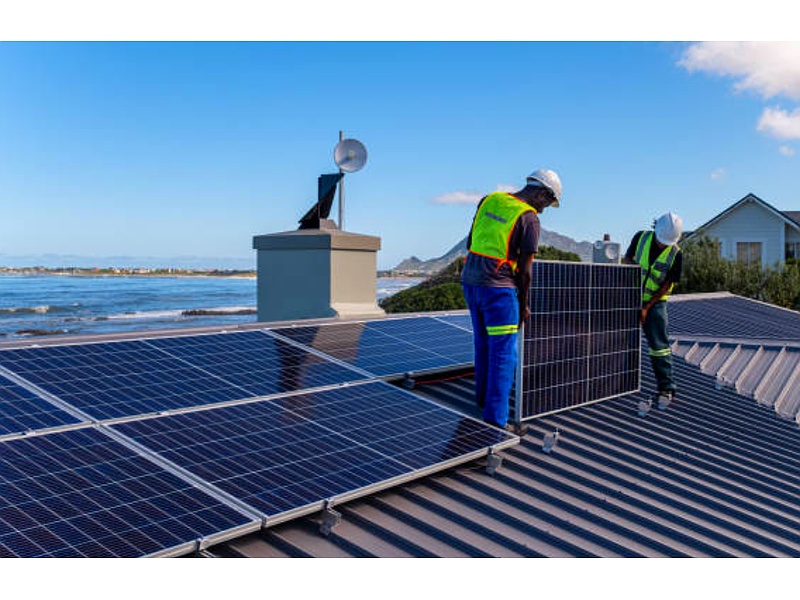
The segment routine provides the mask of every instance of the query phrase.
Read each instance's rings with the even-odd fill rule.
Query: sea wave
[[[0,316],[7,315],[26,315],[31,314],[48,315],[61,314],[73,312],[80,307],[80,304],[76,303],[71,305],[43,305],[33,306],[11,307],[0,307]]]
[[[93,320],[139,320],[143,319],[147,320],[170,319],[178,320],[184,317],[211,316],[220,316],[250,314],[255,314],[256,310],[254,307],[236,306],[231,307],[200,308],[173,310],[135,311],[101,317],[92,317]]]

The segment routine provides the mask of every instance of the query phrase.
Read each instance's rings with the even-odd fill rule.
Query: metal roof
[[[303,517],[208,549],[211,556],[317,557],[602,556],[689,556],[800,556],[800,426],[725,382],[741,382],[740,389],[779,386],[778,370],[786,385],[794,385],[791,363],[772,368],[769,358],[772,346],[760,352],[745,339],[707,348],[707,341],[676,340],[675,369],[680,395],[666,410],[653,409],[640,416],[638,404],[656,389],[649,365],[643,363],[641,392],[577,408],[533,421],[521,444],[503,452],[503,464],[491,476],[480,462],[463,465],[335,508],[343,517],[328,537],[321,535],[317,516]],[[781,342],[800,341],[794,315],[784,311],[723,294],[677,297],[669,303],[672,326],[684,336],[698,328],[704,336],[745,334]],[[417,383],[417,393],[474,415],[472,377],[457,373],[453,379]],[[557,444],[545,452],[545,441],[558,431]],[[793,391],[783,394],[782,406],[792,403],[797,396]],[[732,349],[728,357],[720,356],[721,348]]]

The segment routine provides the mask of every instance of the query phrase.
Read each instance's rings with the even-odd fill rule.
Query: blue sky
[[[0,258],[41,254],[162,257],[187,256],[255,259],[252,236],[296,229],[298,219],[315,201],[317,176],[337,171],[332,156],[340,131],[363,142],[369,154],[364,170],[345,176],[345,230],[382,237],[377,266],[387,269],[412,254],[424,259],[440,256],[466,235],[477,201],[485,192],[521,187],[526,175],[540,166],[557,170],[564,184],[562,206],[542,214],[542,226],[580,241],[594,241],[606,233],[622,243],[664,211],[679,212],[688,230],[699,225],[751,191],[781,210],[800,210],[800,47],[796,44],[641,42],[342,41],[314,42],[133,42],[25,41],[31,34],[0,45]]]

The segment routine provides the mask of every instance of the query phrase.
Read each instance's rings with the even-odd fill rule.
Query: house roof
[[[747,203],[754,203],[761,206],[793,228],[800,231],[800,212],[796,211],[790,211],[786,212],[780,211],[754,194],[751,192],[702,225],[694,229],[691,233],[687,233],[687,238],[698,234],[702,235],[705,230],[722,220],[743,205]]]
[[[566,557],[577,556],[692,556],[800,556],[800,426],[728,385],[682,352],[694,332],[710,341],[717,336],[741,340],[768,339],[777,345],[800,342],[798,318],[786,311],[766,312],[762,304],[725,294],[672,297],[668,312],[676,334],[675,370],[680,396],[666,409],[639,413],[639,402],[651,396],[656,387],[649,366],[643,362],[641,389],[638,393],[584,406],[535,420],[521,444],[503,452],[503,464],[491,476],[481,463],[471,463],[337,507],[343,518],[328,537],[320,535],[318,518],[309,516],[210,548],[208,555],[281,557],[528,556]],[[472,377],[459,373],[452,379],[417,383],[417,393],[468,414],[474,414]],[[750,374],[764,381],[771,379],[770,370],[760,363]],[[557,431],[559,440],[551,452],[544,452],[544,439]]]

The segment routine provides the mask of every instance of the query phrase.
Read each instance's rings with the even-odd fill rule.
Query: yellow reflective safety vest
[[[509,243],[515,225],[520,217],[527,212],[537,212],[533,207],[509,193],[501,192],[495,192],[488,195],[483,201],[479,207],[473,222],[469,252],[498,260],[498,269],[505,263],[509,263],[513,271],[516,272],[517,262],[509,259]]]
[[[680,250],[677,245],[668,246],[660,253],[651,266],[650,261],[650,250],[656,234],[652,231],[644,231],[640,237],[635,254],[635,260],[642,268],[642,303],[648,303],[666,280],[667,275],[674,262],[675,258]],[[666,301],[675,285],[673,283],[661,299]]]

